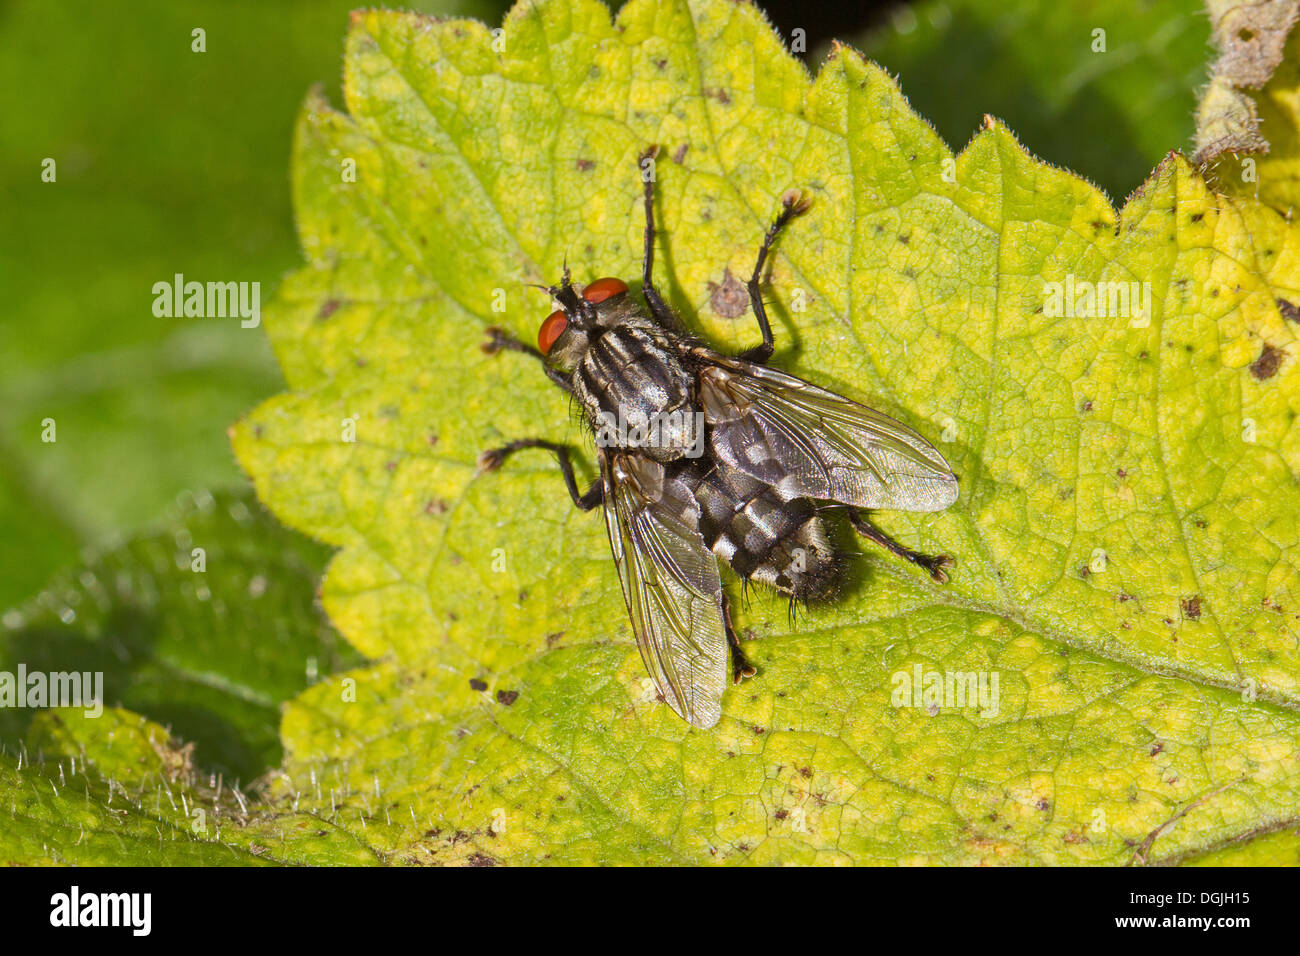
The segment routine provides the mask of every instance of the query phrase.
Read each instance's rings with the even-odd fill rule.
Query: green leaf
[[[82,567],[57,577],[30,604],[6,613],[0,637],[0,670],[9,674],[75,672],[101,675],[101,704],[125,706],[165,724],[191,747],[200,766],[236,782],[249,781],[280,764],[279,726],[281,704],[308,686],[311,672],[323,674],[361,662],[358,655],[340,642],[313,606],[314,585],[324,566],[324,549],[277,525],[248,494],[211,496],[206,493],[191,497],[166,530],[143,535],[89,558]],[[12,745],[31,735],[32,708],[0,707],[0,741]],[[87,739],[113,743],[113,721],[85,721]],[[39,752],[47,735],[40,734],[31,749]],[[121,772],[115,760],[110,777]]]
[[[102,675],[95,702],[49,709],[8,705],[0,709],[0,818],[0,863],[54,862],[82,865],[246,865],[261,861],[360,864],[376,862],[377,853],[345,827],[289,806],[270,811],[261,796],[281,759],[279,727],[283,702],[309,685],[311,671],[324,675],[362,661],[335,636],[311,605],[325,550],[276,524],[249,495],[203,494],[192,496],[165,531],[145,534],[89,559],[81,569],[58,577],[29,605],[6,613],[0,639],[0,682],[23,674],[82,672]],[[202,548],[203,571],[197,571],[195,548]],[[348,823],[364,831],[364,822],[350,814]]]
[[[1120,212],[1089,184],[1032,159],[1003,125],[991,121],[955,159],[882,70],[840,47],[811,82],[752,7],[720,0],[633,0],[612,23],[600,4],[554,0],[514,8],[499,52],[485,26],[380,12],[357,14],[347,42],[344,115],[311,96],[296,134],[293,189],[307,265],[288,280],[265,322],[291,390],[264,403],[235,430],[234,447],[263,500],[283,521],[337,547],[321,595],[332,621],[376,666],[357,674],[354,700],[336,679],[309,688],[286,711],[280,800],[341,822],[385,860],[447,862],[1171,862],[1293,826],[1297,796],[1300,438],[1296,333],[1278,303],[1300,302],[1296,230],[1265,205],[1215,195],[1181,156],[1171,154]],[[779,365],[900,416],[938,444],[961,478],[961,500],[940,516],[879,515],[908,545],[955,554],[958,569],[945,588],[840,533],[855,557],[843,595],[789,623],[785,602],[757,593],[737,618],[761,673],[726,695],[719,727],[695,732],[654,700],[631,639],[600,518],[572,510],[546,456],[517,457],[500,474],[476,474],[478,451],[521,434],[577,440],[566,402],[526,357],[478,350],[488,323],[531,337],[548,304],[522,284],[554,279],[566,258],[578,279],[638,274],[641,226],[635,158],[648,142],[660,144],[661,283],[707,339],[728,350],[755,342],[753,317],[724,318],[711,307],[710,285],[744,273],[784,190],[801,187],[815,203],[781,241],[771,275]],[[1049,317],[1045,282],[1150,282],[1150,320]],[[999,676],[997,714],[969,707],[894,706],[894,688],[917,668]]]
[[[98,738],[109,742],[118,767],[133,771],[132,787],[101,775],[87,760],[60,760],[32,766],[9,754],[0,754],[0,792],[6,797],[0,807],[0,862],[12,865],[43,861],[80,865],[225,865],[257,863],[256,856],[217,840],[195,839],[203,834],[190,829],[188,794],[177,773],[185,768],[186,753],[174,748],[164,729],[126,711],[106,710],[96,732],[111,730],[113,735]],[[51,725],[51,744],[56,737],[70,737],[50,714],[43,714],[38,723]],[[206,818],[195,816],[195,825],[207,826]],[[147,803],[143,788],[148,785]]]
[[[363,864],[376,862],[375,852],[340,826],[288,807],[272,815],[217,774],[201,775],[193,762],[193,746],[176,740],[160,725],[120,708],[109,708],[94,717],[74,708],[43,712],[33,720],[26,753],[0,752],[0,815],[9,814],[0,830],[0,862],[12,865],[45,861],[71,865],[211,866],[285,862]],[[40,754],[38,763],[25,758],[25,753]]]

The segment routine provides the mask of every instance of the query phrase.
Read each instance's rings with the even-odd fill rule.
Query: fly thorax
[[[699,457],[704,451],[704,415],[693,406],[693,379],[670,344],[646,329],[618,328],[607,331],[592,341],[574,376],[574,388],[594,430],[597,446],[639,451],[654,460],[666,462],[685,457]]]

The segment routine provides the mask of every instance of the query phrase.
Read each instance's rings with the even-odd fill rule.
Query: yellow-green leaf
[[[287,758],[278,798],[347,827],[380,859],[426,862],[1164,862],[1196,858],[1294,824],[1299,787],[1300,395],[1294,304],[1300,302],[1300,244],[1289,222],[1254,199],[1217,196],[1181,155],[1171,154],[1120,211],[1088,183],[1034,160],[992,119],[955,157],[882,71],[843,46],[810,78],[751,5],[720,0],[632,0],[614,20],[593,0],[544,0],[517,6],[496,36],[477,23],[359,12],[347,37],[345,114],[310,96],[298,124],[293,185],[306,266],[287,280],[265,322],[290,386],[238,425],[233,446],[263,500],[283,521],[337,547],[321,595],[332,620],[376,665],[314,685],[289,706],[281,729]],[[802,188],[814,204],[781,240],[771,274],[779,365],[901,417],[938,445],[960,476],[961,499],[945,514],[878,516],[905,543],[958,558],[947,588],[839,531],[853,558],[842,595],[789,622],[785,602],[757,593],[737,616],[760,675],[726,694],[719,726],[694,731],[655,700],[632,642],[600,518],[571,509],[554,465],[541,453],[480,476],[478,451],[520,435],[578,441],[566,402],[527,357],[479,351],[489,323],[531,338],[550,305],[525,283],[555,280],[566,259],[578,279],[639,274],[641,222],[635,156],[659,143],[660,281],[699,333],[726,350],[755,343],[753,316],[724,317],[710,293],[751,267],[757,243],[787,189]],[[998,679],[990,707],[897,699],[902,683],[919,671]],[[1135,301],[1121,315],[1053,315],[1053,282],[1075,292],[1103,283],[1136,283]]]

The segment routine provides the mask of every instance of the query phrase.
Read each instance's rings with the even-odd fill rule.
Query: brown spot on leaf
[[[729,269],[725,269],[722,283],[709,282],[710,296],[710,305],[715,314],[723,318],[734,319],[744,315],[749,309],[750,305],[747,291],[744,285],[730,273]]]
[[[473,854],[469,857],[467,862],[470,867],[493,867],[498,865],[498,861],[492,857],[483,853],[479,852]]]
[[[519,692],[512,690],[499,690],[496,696],[499,703],[505,706],[510,706],[519,698]]]
[[[1261,354],[1250,367],[1250,371],[1253,377],[1260,381],[1266,380],[1276,374],[1281,364],[1283,352],[1269,344],[1265,342]]]
[[[1200,596],[1195,596],[1182,599],[1181,604],[1184,617],[1191,620],[1197,620],[1201,617],[1202,609],[1202,604]]]
[[[675,150],[671,157],[673,162],[678,165],[682,164],[689,147],[689,143],[683,143]]]
[[[1293,322],[1300,323],[1300,307],[1293,303],[1285,299],[1280,298],[1275,301],[1281,315],[1287,320]]]
[[[478,692],[486,691],[488,686],[486,682],[479,678],[471,678],[468,683],[472,689]]]
[[[585,159],[578,159],[576,163],[576,168],[581,172],[587,172],[594,168],[596,164],[593,160]]]
[[[340,300],[332,298],[322,304],[317,315],[317,320],[322,320],[326,319],[336,311],[340,305]]]

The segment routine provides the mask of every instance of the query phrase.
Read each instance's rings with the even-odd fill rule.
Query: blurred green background
[[[1170,149],[1190,149],[1199,90],[1208,78],[1210,23],[1201,0],[929,0],[890,10],[873,32],[856,38],[857,46],[900,78],[902,89],[913,105],[954,149],[961,149],[974,134],[986,113],[1005,120],[1028,150],[1048,162],[1075,171],[1103,189],[1114,203],[1122,203]]]
[[[299,263],[290,205],[288,167],[294,115],[308,88],[319,81],[337,102],[349,3],[344,0],[143,0],[134,3],[58,2],[9,3],[0,9],[0,88],[8,91],[0,137],[3,177],[0,279],[7,307],[0,321],[0,459],[0,606],[10,606],[37,591],[55,569],[75,561],[82,546],[159,521],[183,489],[231,485],[242,481],[227,444],[225,426],[282,385],[261,329],[242,329],[237,319],[162,319],[154,317],[152,285],[179,272],[197,281],[260,281],[264,305],[282,275]],[[442,0],[413,7],[499,20],[505,3]],[[43,158],[57,160],[57,182],[40,181]],[[57,443],[41,442],[41,421],[57,422]],[[206,30],[206,53],[191,52],[193,29]]]
[[[308,87],[317,82],[338,103],[343,36],[351,3],[338,0],[144,0],[127,5],[80,2],[12,2],[0,6],[0,84],[7,102],[0,128],[0,282],[6,305],[0,323],[0,608],[26,600],[87,547],[155,526],[183,490],[243,484],[226,442],[225,427],[258,401],[283,387],[260,329],[241,329],[238,319],[162,319],[154,317],[152,285],[179,272],[196,281],[260,281],[265,305],[281,276],[300,261],[292,224],[288,172],[293,117]],[[901,77],[904,91],[954,148],[965,144],[986,111],[1004,118],[1035,154],[1086,175],[1121,201],[1168,149],[1187,146],[1197,88],[1206,73],[1208,22],[1192,0],[1100,0],[1080,5],[1027,0],[860,4],[847,16],[776,0],[766,7],[784,38],[803,28],[813,70],[832,35],[857,45]],[[439,0],[402,6],[499,22],[508,4],[494,0]],[[1107,53],[1091,50],[1092,29],[1107,29]],[[57,161],[57,182],[40,181],[44,158]],[[41,442],[42,421],[57,421],[57,443]],[[206,30],[206,53],[190,51],[195,27]]]

